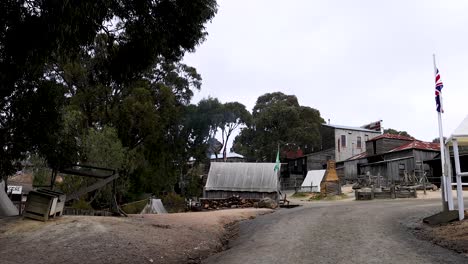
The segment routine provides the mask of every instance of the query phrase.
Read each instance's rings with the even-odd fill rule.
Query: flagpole
[[[442,120],[441,113],[442,112],[438,111],[438,117],[439,139],[440,148],[441,166],[442,171],[441,180],[441,188],[439,188],[443,191],[441,192],[443,208],[443,211],[448,211],[448,206],[447,187],[445,175],[446,175],[445,160],[445,150],[444,146],[445,144],[443,136]],[[437,74],[437,70],[436,63],[435,54],[433,54],[434,75],[436,78]],[[440,92],[439,96],[440,100],[440,109],[443,109],[442,104],[442,96]]]

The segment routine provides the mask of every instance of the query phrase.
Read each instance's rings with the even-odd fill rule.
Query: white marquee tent
[[[468,177],[468,172],[461,172],[460,165],[460,161],[458,147],[461,146],[468,146],[468,115],[455,130],[445,143],[446,147],[446,153],[449,153],[448,148],[451,144],[453,147],[456,177],[457,195],[457,199],[459,216],[459,220],[464,219],[464,204],[463,197],[462,182],[461,177]],[[449,202],[449,209],[453,211],[453,202],[451,192],[451,177],[447,177],[446,185],[449,186],[446,190],[447,197],[446,198]],[[449,168],[448,175],[452,175],[451,169],[450,158],[447,158],[446,160],[448,164],[447,168]]]
[[[325,174],[326,170],[309,170],[301,186],[301,192],[320,192],[320,185],[322,181]]]

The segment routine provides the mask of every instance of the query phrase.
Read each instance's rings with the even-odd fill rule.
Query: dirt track
[[[282,210],[270,215],[261,216],[254,220],[240,223],[240,238],[230,243],[231,249],[208,258],[204,263],[345,263],[468,263],[468,257],[419,239],[411,233],[424,216],[428,216],[440,210],[440,200],[434,199],[427,200],[415,199],[399,199],[395,200],[354,201],[347,200],[343,201],[309,203],[302,207],[286,210]]]
[[[230,210],[196,213],[157,215],[133,215],[127,218],[76,216],[67,216],[44,223],[38,221],[16,218],[0,219],[0,263],[4,264],[35,263],[52,263],[77,264],[96,263],[199,263],[200,259],[223,249],[226,239],[225,226],[240,220],[253,218],[259,214],[270,213],[269,209],[236,209]]]

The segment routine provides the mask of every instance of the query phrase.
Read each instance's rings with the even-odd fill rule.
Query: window
[[[369,140],[369,136],[367,135],[365,135],[365,141],[368,141]]]
[[[346,148],[346,135],[341,135],[341,147]]]
[[[362,141],[360,136],[357,137],[357,142],[356,147],[360,149],[361,147],[362,149]]]

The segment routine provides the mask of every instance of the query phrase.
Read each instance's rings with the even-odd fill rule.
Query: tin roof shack
[[[432,159],[439,154],[439,143],[422,142],[411,138],[396,135],[384,134],[365,143],[368,145],[368,151],[364,153],[355,156],[343,162],[344,172],[344,176],[347,181],[357,181],[358,175],[370,175],[379,177],[379,180],[382,185],[388,185],[390,182],[399,183],[410,180],[404,177],[413,176],[422,177],[422,170],[427,171],[428,167],[422,167],[423,161]]]
[[[207,181],[204,190],[204,198],[210,199],[223,198],[228,198],[235,195],[246,199],[259,199],[268,197],[277,201],[279,198],[279,183],[278,172],[274,170],[275,166],[275,163],[249,163],[245,162],[241,163],[233,163],[212,162],[210,168]]]
[[[370,156],[384,153],[391,150],[395,148],[406,144],[415,140],[414,138],[399,135],[389,134],[385,134],[378,136],[366,141],[366,151],[369,157]]]

